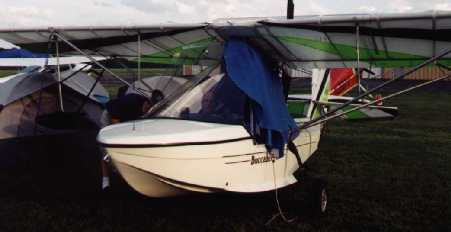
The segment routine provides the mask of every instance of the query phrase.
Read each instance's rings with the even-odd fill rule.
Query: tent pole
[[[56,36],[69,46],[73,48],[76,51],[88,58],[90,61],[106,71],[108,73],[122,82],[128,86],[133,88],[132,85],[122,78],[113,72],[90,55],[80,49],[75,45],[69,41],[63,36],[60,34],[56,32],[54,32],[55,37]],[[148,97],[150,97],[145,93],[143,92],[138,89],[135,89],[138,93],[147,98]]]
[[[59,42],[58,38],[55,38],[56,54],[57,69],[58,85],[58,95],[60,108],[61,112],[64,112],[63,98],[62,93],[62,89],[61,74],[60,65],[59,46]]]

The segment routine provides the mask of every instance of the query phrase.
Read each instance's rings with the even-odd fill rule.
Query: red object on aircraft
[[[383,105],[382,99],[382,95],[379,94],[375,96],[376,101],[376,105],[380,106]]]
[[[353,68],[333,68],[330,72],[330,90],[329,94],[332,95],[338,96],[342,96],[348,92],[358,84],[358,79],[356,74]]]

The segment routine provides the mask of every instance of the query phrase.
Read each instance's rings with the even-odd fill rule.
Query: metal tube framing
[[[138,65],[138,69],[137,80],[147,88],[150,92],[150,94],[153,90],[147,83],[142,80],[142,75],[141,71],[142,69],[141,64],[142,64],[141,60],[142,54],[142,49],[141,45],[142,41],[141,37],[141,33],[138,31]],[[135,90],[137,89],[136,87]]]
[[[55,39],[56,55],[57,70],[58,84],[58,94],[59,104],[61,112],[64,112],[63,98],[62,91],[61,72],[60,67],[59,46],[59,42],[58,38]]]
[[[117,75],[105,66],[99,62],[90,55],[80,49],[75,45],[69,41],[63,36],[60,34],[56,32],[54,32],[54,35],[58,37],[62,41],[71,47],[76,51],[88,58],[89,60],[98,66],[103,69],[108,73],[122,82],[128,86],[133,88],[132,85],[125,80],[119,76]],[[137,89],[136,90],[137,92],[142,95],[146,97],[150,97],[148,95],[141,91]]]
[[[359,86],[358,91],[359,95],[361,92],[360,88],[361,84],[360,66],[360,28],[359,24],[356,24],[356,44],[357,62],[357,70],[358,86]]]
[[[137,40],[138,46],[138,68],[137,66],[138,72],[137,77],[138,81],[142,82],[141,81],[141,36],[139,32],[137,36],[138,38],[138,42]]]
[[[451,53],[451,48],[447,49],[438,55],[439,56],[432,57],[421,64],[412,69],[407,72],[381,84],[374,88],[350,100],[339,107],[327,113],[321,117],[312,120],[300,126],[300,129],[302,129],[310,127],[310,125],[314,124],[318,121],[335,114],[336,112],[365,97],[384,87],[413,73],[424,67],[429,64],[434,62],[443,57]]]

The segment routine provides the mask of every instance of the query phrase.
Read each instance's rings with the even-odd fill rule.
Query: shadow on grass
[[[95,141],[95,132],[84,134],[74,134],[10,140],[0,144],[2,150],[0,176],[0,204],[2,209],[0,213],[0,231],[18,230],[23,231],[88,230],[124,230],[147,231],[152,229],[165,231],[170,230],[201,231],[206,230],[268,230],[281,227],[296,228],[296,224],[285,224],[279,217],[268,226],[264,225],[277,211],[274,192],[255,194],[197,194],[161,199],[148,198],[133,191],[117,174],[113,175],[111,191],[105,192],[100,191],[99,153]],[[317,221],[310,215],[305,198],[305,189],[297,184],[279,191],[280,203],[287,216],[299,218],[295,223],[302,221],[303,227],[317,227]]]

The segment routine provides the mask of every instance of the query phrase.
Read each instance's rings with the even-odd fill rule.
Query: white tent
[[[27,136],[58,133],[82,129],[94,129],[100,125],[100,118],[103,108],[102,103],[108,100],[109,96],[107,91],[98,82],[92,90],[96,80],[83,72],[76,72],[71,69],[62,72],[62,98],[64,111],[62,112],[59,103],[59,98],[58,85],[56,73],[48,70],[41,69],[36,71],[21,73],[0,79],[0,104],[4,107],[0,113],[0,139]]]

